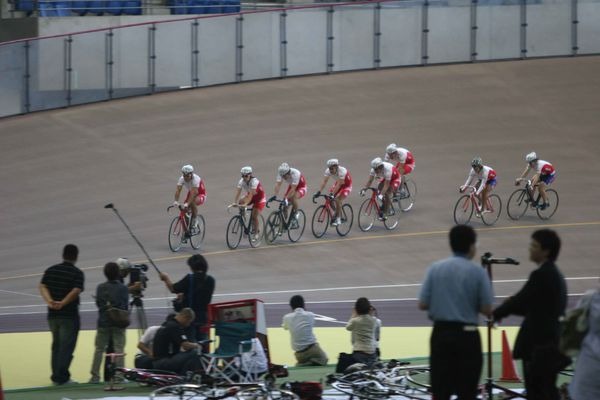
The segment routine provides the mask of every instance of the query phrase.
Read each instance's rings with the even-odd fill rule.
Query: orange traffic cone
[[[505,330],[502,330],[502,375],[499,381],[516,382],[522,382],[516,371],[515,363],[512,357],[512,353],[508,342]]]

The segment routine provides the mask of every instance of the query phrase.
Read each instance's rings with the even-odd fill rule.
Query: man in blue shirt
[[[489,317],[492,310],[493,299],[491,283],[485,269],[471,261],[476,252],[476,233],[471,227],[464,225],[457,225],[449,232],[450,246],[454,254],[452,257],[433,263],[427,271],[419,297],[419,309],[428,311],[429,318],[435,322],[430,340],[430,375],[433,397],[437,400],[450,399],[452,394],[456,394],[459,400],[472,400],[477,398],[477,390],[483,364],[481,340],[477,326],[479,313]]]

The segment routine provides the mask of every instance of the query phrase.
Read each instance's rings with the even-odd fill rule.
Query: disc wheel
[[[526,189],[516,189],[510,196],[507,205],[507,213],[509,217],[513,220],[519,220],[525,213],[529,204],[526,200],[530,198],[527,194]]]
[[[400,210],[404,212],[411,210],[414,205],[416,198],[417,192],[417,188],[416,184],[413,180],[406,178],[405,183],[401,186],[401,190],[398,194],[398,199]]]
[[[546,192],[547,198],[547,202],[548,206],[543,210],[537,207],[537,213],[540,219],[545,220],[549,219],[554,215],[558,208],[559,200],[558,193],[553,189],[547,189]]]
[[[474,209],[473,210],[473,205],[470,199],[470,196],[465,194],[460,197],[459,198],[454,208],[454,222],[457,224],[468,224],[471,220]]]
[[[359,211],[358,220],[358,224],[361,231],[366,232],[370,230],[373,226],[377,216],[377,210],[371,202],[370,198],[364,201],[361,205]]]
[[[391,230],[396,229],[399,223],[400,213],[399,208],[398,210],[395,206],[394,208],[393,202],[390,202],[389,208],[387,214],[386,213],[386,218],[383,222],[386,229]]]
[[[278,211],[274,211],[268,216],[265,228],[265,238],[266,242],[270,244],[274,243],[278,236],[280,236],[282,232],[282,221],[280,213]]]
[[[490,210],[493,212],[486,212],[481,214],[482,220],[485,225],[492,225],[496,223],[499,218],[501,214],[502,208],[502,203],[500,198],[497,194],[493,194],[488,196],[487,205],[488,210]]]
[[[242,238],[243,233],[244,229],[241,218],[239,215],[231,218],[227,226],[226,237],[227,246],[231,249],[236,249],[239,245]]]
[[[297,216],[291,216],[290,221],[288,228],[288,237],[291,242],[297,242],[302,236],[305,228],[306,220],[306,216],[303,210],[299,209],[295,212]]]
[[[170,224],[168,237],[168,241],[169,247],[171,251],[176,252],[180,249],[185,241],[185,230],[180,222],[179,217],[174,217]]]
[[[250,231],[248,235],[250,246],[254,248],[258,247],[262,244],[265,233],[265,226],[264,219],[262,215],[258,215],[258,231],[251,220],[250,224]],[[248,217],[251,218],[251,216]]]
[[[350,231],[352,227],[353,221],[353,210],[350,204],[343,204],[340,216],[341,222],[340,224],[336,226],[336,230],[339,236],[346,236]]]
[[[324,205],[320,205],[315,211],[312,218],[311,226],[311,230],[313,234],[316,238],[320,238],[324,236],[327,230],[330,223],[330,217],[329,213]]]
[[[194,249],[198,249],[201,245],[204,239],[205,235],[205,221],[203,216],[198,214],[196,218],[197,222],[197,226],[192,226],[190,241],[191,247]]]

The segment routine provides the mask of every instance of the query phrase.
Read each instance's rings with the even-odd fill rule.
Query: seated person
[[[153,349],[154,360],[153,364],[153,368],[172,372],[183,375],[189,371],[193,372],[201,369],[200,360],[198,356],[198,351],[199,345],[188,340],[185,331],[195,319],[195,314],[193,310],[189,308],[185,308],[173,316],[171,314],[157,331],[154,338]]]
[[[152,369],[154,360],[153,353],[153,348],[154,338],[157,331],[162,327],[159,325],[148,327],[140,339],[137,346],[139,350],[135,357],[134,364],[135,368],[144,369]]]

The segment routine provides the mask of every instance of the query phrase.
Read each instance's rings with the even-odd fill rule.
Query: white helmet
[[[536,153],[534,152],[530,152],[530,153],[526,155],[525,160],[529,163],[537,160],[538,158]]]
[[[471,167],[475,168],[478,167],[482,167],[483,165],[481,157],[476,157],[472,159],[471,163]]]
[[[282,163],[278,168],[278,174],[281,176],[283,176],[290,172],[290,166],[286,163]]]
[[[374,169],[375,169],[383,165],[383,162],[381,158],[379,157],[375,157],[371,162],[371,168]]]
[[[181,172],[184,174],[189,174],[194,172],[194,169],[192,165],[187,164],[182,167]]]
[[[334,159],[329,159],[326,164],[327,164],[328,167],[336,166],[340,164],[339,163],[338,159],[332,158]]]
[[[386,151],[387,154],[391,154],[395,152],[397,152],[397,145],[395,143],[391,143],[391,144],[387,146]]]
[[[119,267],[121,271],[129,269],[129,268],[131,265],[127,258],[118,258],[115,262]]]
[[[244,175],[252,174],[253,172],[252,167],[250,166],[244,166],[241,170],[241,174]]]

